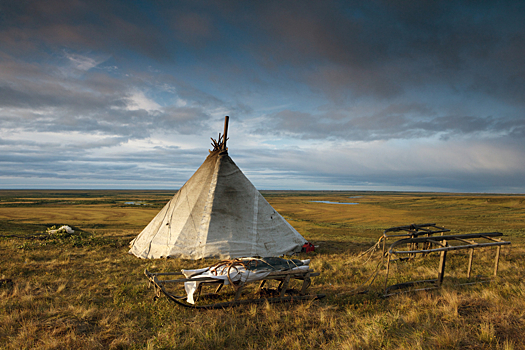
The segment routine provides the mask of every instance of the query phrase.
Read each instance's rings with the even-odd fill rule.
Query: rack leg
[[[494,276],[497,276],[498,268],[499,264],[499,260],[501,248],[501,246],[497,246],[495,261],[494,272]]]
[[[385,282],[384,289],[385,289],[384,294],[388,293],[387,292],[388,278],[390,263],[390,254],[388,254],[387,258],[387,262],[385,278]]]
[[[440,259],[439,268],[437,282],[438,287],[441,287],[442,284],[445,271],[446,258],[447,252],[442,250]]]
[[[470,279],[471,275],[471,271],[472,267],[473,257],[474,249],[469,249],[469,259],[467,273],[467,278]]]
[[[385,253],[386,249],[386,237],[383,238],[382,253],[382,259],[381,263],[383,264],[384,262]]]

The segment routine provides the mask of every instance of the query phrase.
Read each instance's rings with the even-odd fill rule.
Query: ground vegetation
[[[249,305],[221,310],[199,311],[180,308],[162,297],[156,301],[143,273],[145,268],[158,272],[209,266],[217,260],[141,260],[127,253],[129,243],[155,215],[174,193],[168,191],[0,191],[0,349],[381,349],[524,349],[522,335],[525,325],[525,195],[455,194],[375,192],[324,192],[262,191],[265,197],[303,236],[317,246],[315,253],[299,254],[300,258],[310,258],[312,268],[322,274],[312,282],[311,291],[328,295],[322,300],[302,303]],[[467,252],[451,252],[444,285],[440,290],[400,294],[384,299],[382,271],[376,273],[381,255],[359,255],[375,244],[384,229],[394,226],[431,222],[447,227],[455,233],[502,232],[512,245],[503,248],[498,277],[490,280],[495,250],[488,248],[476,253],[474,275],[489,282],[464,286]],[[429,256],[423,259],[396,263],[392,270],[392,283],[435,275],[437,256]],[[69,224],[76,232],[47,233],[46,228]],[[320,203],[320,201],[359,203],[353,204]]]

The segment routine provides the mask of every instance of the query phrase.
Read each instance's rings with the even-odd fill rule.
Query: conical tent
[[[222,149],[212,151],[201,166],[175,195],[134,240],[130,244],[131,248],[129,252],[140,258],[160,258],[175,257],[189,259],[198,259],[210,257],[227,258],[256,256],[265,257],[278,256],[300,251],[302,246],[306,241],[264,198],[237,166],[229,156],[224,145]]]

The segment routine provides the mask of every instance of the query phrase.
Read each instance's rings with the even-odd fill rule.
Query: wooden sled
[[[267,302],[271,303],[321,299],[326,296],[323,294],[305,294],[311,283],[311,278],[320,275],[311,269],[300,271],[295,271],[291,270],[270,272],[266,277],[256,281],[244,283],[240,281],[234,282],[229,284],[233,290],[220,292],[225,284],[223,280],[219,280],[208,277],[201,277],[170,279],[160,279],[159,276],[169,277],[170,276],[181,276],[183,272],[151,273],[146,269],[144,273],[154,287],[155,291],[155,300],[163,294],[170,300],[182,306],[197,309],[216,309],[245,304],[258,304]],[[193,282],[198,281],[199,285],[195,294],[196,304],[191,304],[186,301],[186,296],[177,296],[167,290],[174,286],[182,284],[189,281]],[[244,299],[242,293],[247,290],[248,285],[257,283],[258,281],[259,285],[255,290],[255,294],[260,296],[257,298],[252,298]],[[289,289],[290,284],[293,280],[302,281],[300,291]],[[210,286],[215,287],[215,292],[204,294],[201,290]],[[263,287],[270,284],[271,280],[279,282],[277,287],[273,289]],[[229,296],[231,300],[212,303],[214,299],[223,299]]]

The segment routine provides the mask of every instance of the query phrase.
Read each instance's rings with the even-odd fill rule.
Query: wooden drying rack
[[[383,236],[383,259],[387,259],[384,289],[384,296],[391,296],[399,293],[390,293],[391,291],[412,287],[423,284],[431,284],[431,287],[415,289],[411,291],[417,291],[433,289],[441,287],[445,273],[447,252],[455,250],[469,250],[469,256],[466,277],[470,279],[471,275],[474,252],[474,249],[490,247],[496,246],[493,276],[497,276],[501,247],[504,245],[510,245],[512,242],[504,241],[500,238],[504,234],[497,232],[447,235],[443,235],[444,232],[449,232],[451,230],[436,226],[436,224],[425,224],[423,225],[413,225],[397,227],[385,230]],[[440,253],[440,257],[437,279],[414,281],[401,283],[388,286],[388,278],[390,267],[392,261],[409,259],[425,255],[432,253]],[[408,237],[397,241],[390,245],[387,252],[385,248],[385,243],[387,239],[393,237]],[[441,236],[431,236],[436,233],[441,233]],[[481,283],[479,282],[464,283],[464,284]],[[400,231],[406,231],[405,233],[397,234]],[[474,241],[474,239],[483,241]]]

